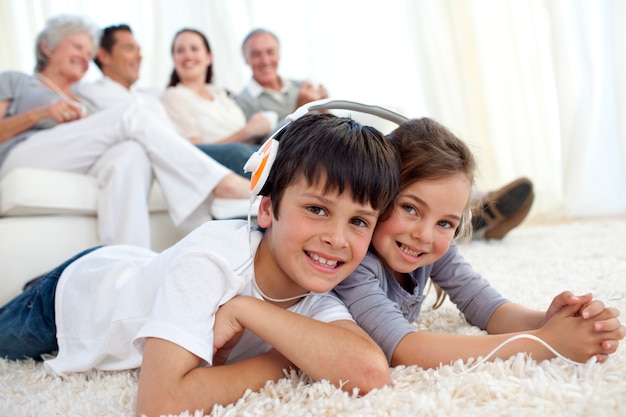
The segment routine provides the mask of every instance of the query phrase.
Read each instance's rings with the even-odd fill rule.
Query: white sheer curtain
[[[522,175],[532,178],[537,190],[531,218],[626,214],[626,9],[623,0],[382,0],[184,0],[110,0],[103,2],[80,0],[0,0],[1,70],[32,71],[34,39],[48,17],[65,12],[88,15],[102,25],[124,22],[130,24],[142,45],[144,57],[140,85],[164,88],[171,70],[170,43],[175,32],[185,26],[202,30],[209,38],[213,51],[216,83],[237,92],[251,76],[241,57],[240,42],[250,29],[261,26],[275,31],[282,41],[281,75],[324,83],[334,97],[391,107],[411,117],[432,116],[470,143],[480,161],[479,188],[491,189]],[[86,78],[97,78],[98,72],[93,69]]]
[[[555,87],[558,99],[559,122],[561,129],[561,145],[564,200],[575,214],[603,214],[624,211],[626,202],[626,4],[620,0],[595,2],[579,0],[574,2],[561,1],[548,2],[548,11],[552,24],[551,30],[555,72]]]

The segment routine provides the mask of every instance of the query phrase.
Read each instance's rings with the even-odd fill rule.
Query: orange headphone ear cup
[[[244,172],[251,172],[250,188],[252,197],[258,196],[266,182],[277,154],[279,143],[272,135],[259,149],[259,150],[252,154],[244,166]]]

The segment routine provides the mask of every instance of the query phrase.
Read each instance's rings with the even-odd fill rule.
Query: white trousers
[[[101,244],[129,244],[150,247],[149,214],[147,204],[153,176],[160,183],[173,223],[179,225],[203,204],[223,177],[232,172],[206,155],[186,139],[177,134],[169,125],[135,104],[110,108],[73,122],[60,124],[53,128],[37,132],[13,148],[0,168],[0,178],[17,167],[35,167],[83,173],[95,176],[99,182],[98,222]]]

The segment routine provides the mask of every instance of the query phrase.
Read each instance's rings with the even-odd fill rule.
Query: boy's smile
[[[377,219],[378,211],[373,209],[369,204],[360,204],[353,201],[350,191],[339,194],[333,191],[324,193],[324,182],[323,177],[317,184],[309,186],[303,177],[286,189],[281,201],[278,218],[272,208],[269,197],[263,197],[259,211],[258,222],[261,227],[267,228],[264,239],[257,253],[255,273],[259,285],[264,293],[273,298],[286,298],[308,292],[325,292],[330,290],[352,272],[362,260],[366,254]]]
[[[394,272],[409,273],[422,266],[431,264],[443,256],[448,249],[454,237],[455,231],[460,223],[462,214],[469,200],[470,185],[465,175],[459,174],[438,179],[418,181],[410,185],[401,191],[396,201],[393,211],[389,217],[379,223],[373,236],[372,243],[377,253]]]

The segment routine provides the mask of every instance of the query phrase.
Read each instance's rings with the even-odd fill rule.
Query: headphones
[[[408,120],[406,117],[387,109],[378,106],[368,105],[350,101],[340,100],[323,99],[308,103],[300,107],[285,118],[286,123],[273,133],[256,152],[252,154],[244,166],[243,171],[251,173],[251,198],[254,200],[259,194],[266,182],[275,159],[279,145],[279,137],[289,124],[310,112],[320,110],[340,109],[345,110],[351,110],[374,115],[395,123],[399,125]]]
[[[279,145],[279,137],[289,124],[310,112],[320,110],[329,110],[333,109],[350,110],[373,115],[400,125],[408,120],[408,118],[388,109],[378,106],[370,105],[344,100],[340,100],[322,99],[305,104],[297,109],[285,118],[286,122],[269,137],[258,150],[251,155],[243,168],[244,172],[251,172],[251,202],[254,201],[259,194],[268,179],[270,171],[276,157]],[[455,239],[464,228],[465,216],[462,216],[461,221],[455,232]]]

